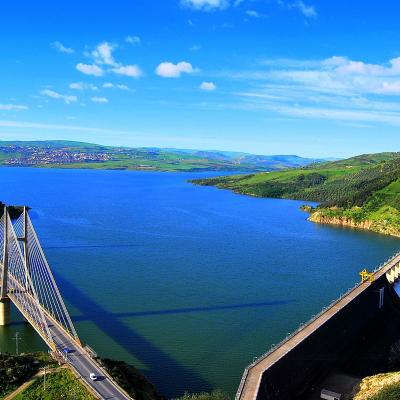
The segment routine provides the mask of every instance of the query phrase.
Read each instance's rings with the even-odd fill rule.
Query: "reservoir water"
[[[190,178],[218,175],[214,173],[172,173],[14,168],[0,168],[0,200],[10,204],[26,204],[32,207],[31,216],[81,339],[103,356],[127,361],[140,368],[162,393],[169,397],[180,395],[185,391],[199,391],[220,388],[234,395],[245,366],[284,337],[360,279],[358,273],[363,268],[372,268],[400,249],[399,239],[361,231],[317,225],[307,221],[307,214],[300,211],[299,206],[305,202],[245,197],[211,187],[194,186],[186,182]],[[14,335],[18,331],[22,339],[18,344],[21,351],[46,349],[41,340],[13,309],[13,324],[0,330],[0,351],[15,351]]]

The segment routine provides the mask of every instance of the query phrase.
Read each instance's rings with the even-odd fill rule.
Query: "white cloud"
[[[393,82],[383,82],[381,87],[376,90],[376,93],[394,95],[400,95],[400,81],[397,81]]]
[[[265,66],[279,68],[277,67],[282,67],[287,69],[294,68],[306,68],[319,67],[322,61],[318,60],[305,60],[291,59],[280,58],[276,59],[266,59],[260,62]],[[331,57],[332,60],[336,58],[341,59],[343,57]],[[329,63],[326,59],[324,62]]]
[[[99,77],[104,75],[104,70],[100,67],[99,66],[94,64],[89,64],[79,63],[76,65],[76,69],[83,73],[87,75],[91,75]]]
[[[200,86],[200,89],[207,91],[215,91],[217,87],[213,82],[202,82]]]
[[[77,101],[77,97],[75,96],[67,95],[63,95],[59,93],[49,89],[45,89],[40,92],[41,95],[49,97],[55,99],[62,100],[67,104],[73,103]]]
[[[132,91],[132,89],[130,89],[127,85],[121,84],[117,84],[116,87],[121,90],[128,91]]]
[[[139,36],[128,36],[125,38],[125,42],[126,42],[133,45],[139,45],[141,44],[141,40]]]
[[[120,89],[120,90],[133,92],[134,90],[130,88],[126,85],[122,84],[115,84],[108,82],[103,84],[103,88],[110,89]]]
[[[72,89],[79,90],[83,90],[84,88],[84,84],[82,83],[71,83],[70,85],[69,83],[69,88]]]
[[[191,51],[199,51],[201,48],[201,46],[199,45],[194,45],[188,49]]]
[[[76,82],[69,84],[69,88],[75,90],[90,90],[97,91],[99,90],[97,86],[89,83],[79,82]]]
[[[112,69],[113,72],[117,74],[135,78],[140,78],[143,74],[139,66],[135,65],[122,65]]]
[[[53,124],[23,121],[5,120],[0,120],[0,127],[12,128],[21,129],[36,129],[40,130],[44,129],[55,130],[74,131],[89,132],[95,133],[116,134],[125,135],[130,134],[133,132],[93,127],[82,126]]]
[[[289,8],[297,9],[298,10],[307,18],[315,18],[318,16],[317,12],[313,6],[306,5],[303,1],[299,0],[295,2],[290,4],[289,3]]]
[[[105,97],[91,97],[91,101],[95,103],[108,103],[108,99]]]
[[[192,8],[196,10],[201,10],[208,11],[216,9],[224,9],[230,6],[230,0],[181,0],[181,4],[184,6]]]
[[[267,60],[260,63],[267,68],[263,70],[227,73],[226,76],[236,79],[246,79],[275,82],[283,86],[298,85],[314,91],[334,93],[344,95],[387,94],[385,95],[397,94],[400,87],[400,57],[389,60],[386,64],[372,64],[339,56],[335,56],[322,60],[287,60],[283,59],[275,60]]]
[[[94,58],[96,63],[99,64],[103,64],[112,66],[116,66],[117,64],[114,59],[112,54],[113,50],[114,52],[115,46],[110,44],[107,42],[103,42],[98,45],[94,51],[92,51],[92,55]]]
[[[383,123],[396,126],[400,126],[400,113],[386,113],[364,110],[356,111],[358,110],[332,109],[320,107],[300,107],[297,106],[293,107],[284,107],[276,110],[287,115],[315,119],[325,119],[337,121],[353,121],[374,122]]]
[[[246,10],[246,15],[253,18],[262,18],[263,16],[263,14],[261,14],[258,12],[254,10]]]
[[[243,104],[245,109],[264,111],[268,111],[292,117],[304,119],[318,119],[329,120],[337,122],[349,122],[377,123],[395,126],[400,126],[400,105],[396,104],[390,105],[380,102],[361,101],[358,104],[356,100],[349,98],[337,98],[330,96],[323,97],[316,95],[312,96],[307,100],[303,97],[300,92],[293,91],[285,101],[282,97],[259,93],[239,93],[237,95],[251,98]]]
[[[88,75],[101,76],[111,72],[120,75],[136,78],[142,77],[143,73],[138,65],[124,65],[121,63],[116,61],[113,56],[113,52],[117,46],[104,41],[96,46],[95,50],[91,52],[84,52],[85,55],[93,59],[93,64],[88,64],[80,63],[75,66],[80,71]],[[141,38],[128,36],[125,41],[132,43],[139,43],[140,39]]]
[[[74,50],[63,45],[61,42],[58,41],[51,43],[52,47],[53,47],[60,52],[68,54],[70,54],[74,53]]]
[[[246,0],[181,0],[181,5],[191,8],[195,10],[210,11],[219,9],[222,10],[227,8],[231,6],[237,7]]]
[[[385,63],[375,64],[340,56],[335,56],[322,60],[268,60],[261,63],[263,69],[233,73],[225,73],[225,78],[239,79],[249,84],[249,89],[236,94],[242,99],[242,106],[248,109],[262,110],[302,118],[330,119],[337,122],[350,121],[387,124],[399,127],[400,119],[400,102],[395,101],[400,99],[400,58],[394,58]]]
[[[187,62],[183,61],[180,62],[176,64],[174,64],[170,62],[163,62],[158,65],[156,69],[156,74],[162,77],[169,78],[176,78],[180,77],[182,73],[185,73],[190,74],[194,72],[194,70],[191,64]]]
[[[24,105],[10,104],[0,104],[0,110],[9,111],[11,111],[16,110],[16,111],[20,110],[24,110],[28,109],[28,106]]]

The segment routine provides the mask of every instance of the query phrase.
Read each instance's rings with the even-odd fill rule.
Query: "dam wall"
[[[334,371],[357,375],[378,373],[388,369],[391,363],[400,362],[400,346],[395,350],[386,343],[395,341],[400,335],[400,300],[394,289],[392,283],[400,276],[400,255],[396,255],[374,271],[374,281],[360,283],[275,348],[257,360],[245,370],[236,398],[238,400],[282,400],[307,398],[306,394],[315,387],[327,376]]]

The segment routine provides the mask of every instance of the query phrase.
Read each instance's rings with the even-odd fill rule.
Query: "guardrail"
[[[88,352],[86,353],[89,353],[92,358],[97,358],[98,356],[96,352],[88,345],[86,345],[82,347]]]
[[[272,343],[270,350],[258,357],[254,359],[252,363],[246,367],[239,385],[235,398],[237,400],[239,400],[242,394],[247,377],[250,369],[286,343],[295,336],[301,331],[305,328],[311,324],[320,317],[328,310],[332,308],[344,298],[350,294],[354,290],[363,284],[359,282],[342,294],[338,298],[334,300],[327,306],[322,308],[322,310],[317,314],[312,316],[311,319],[304,323],[301,323],[297,329],[293,332],[287,336],[280,342],[276,345]],[[387,260],[376,267],[373,271],[374,274],[385,267],[390,263],[400,256],[400,251],[394,255]],[[283,356],[289,352],[292,350],[288,350]]]

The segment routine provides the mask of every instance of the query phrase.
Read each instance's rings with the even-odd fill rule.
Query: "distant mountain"
[[[274,172],[266,172],[226,176],[207,179],[196,180],[192,183],[214,186],[253,196],[295,199],[313,201],[320,203],[317,208],[305,207],[311,212],[310,219],[315,222],[361,228],[400,237],[400,152],[388,152],[386,153],[366,154],[339,161],[312,164],[301,168]]]
[[[283,169],[287,168],[300,167],[314,163],[317,163],[325,161],[322,159],[316,159],[304,158],[294,155],[274,155],[270,156],[254,155],[249,154],[242,157],[241,160],[246,163],[248,163],[265,166],[269,165],[274,167],[274,169]]]
[[[319,159],[304,158],[294,155],[256,155],[240,152],[235,152],[212,150],[194,150],[165,148],[135,148],[106,146],[82,142],[56,140],[54,141],[0,141],[0,165],[15,166],[22,166],[70,168],[111,169],[134,170],[179,171],[216,171],[220,170],[231,171],[269,171],[300,167],[323,161]]]
[[[288,168],[294,168],[320,162],[328,161],[328,159],[322,159],[305,158],[295,155],[258,155],[241,152],[236,152],[213,150],[176,149],[171,148],[167,148],[166,151],[170,151],[176,153],[187,154],[217,160],[227,160],[235,162],[239,164],[248,164],[266,167],[270,170]]]

